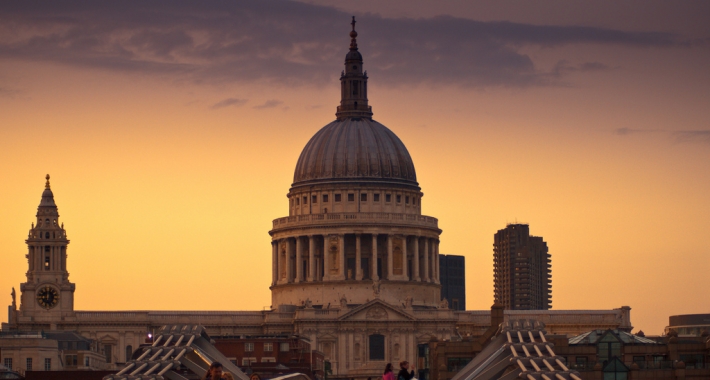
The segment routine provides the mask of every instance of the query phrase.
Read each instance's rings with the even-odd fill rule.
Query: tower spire
[[[46,178],[45,188],[47,189],[51,189],[50,184],[50,176],[48,173],[45,178]]]
[[[356,38],[358,34],[355,30],[355,26],[356,22],[355,20],[355,16],[352,16],[352,20],[351,24],[352,26],[352,30],[350,33],[351,41],[350,46],[350,50],[358,50],[357,45]]]
[[[372,108],[368,105],[367,92],[367,73],[363,71],[363,61],[362,56],[358,50],[356,38],[358,34],[355,29],[355,16],[353,16],[351,24],[352,29],[349,35],[351,39],[349,50],[345,59],[345,69],[342,73],[340,78],[341,82],[341,102],[337,109],[336,115],[338,120],[343,120],[349,118],[372,118]]]

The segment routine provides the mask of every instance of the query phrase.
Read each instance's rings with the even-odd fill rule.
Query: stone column
[[[285,259],[286,269],[286,281],[284,282],[288,283],[292,282],[291,273],[291,262],[292,250],[292,246],[290,243],[290,238],[286,238],[288,239],[285,239],[286,249],[286,255]]]
[[[440,267],[439,256],[439,240],[435,240],[434,243],[434,250],[433,254],[434,266],[435,270],[434,277],[435,283],[439,284],[440,280],[440,270],[439,265]]]
[[[315,270],[315,239],[313,235],[308,235],[309,243],[309,251],[308,272],[307,281],[310,282],[316,281],[317,277]]]
[[[419,236],[415,236],[413,242],[414,242],[413,251],[413,281],[420,281],[419,257]]]
[[[363,276],[361,265],[361,234],[357,233],[359,234],[356,234],[356,258],[355,279],[358,280],[362,280]]]
[[[281,244],[283,244],[283,239],[282,239],[275,241],[276,245],[276,260],[277,280],[277,284],[283,282],[281,278],[281,274],[283,269],[284,264],[281,258]]]
[[[299,283],[303,280],[302,265],[302,252],[303,246],[301,237],[296,237],[296,248],[295,271],[295,283]]]
[[[372,234],[372,258],[371,256],[372,264],[372,273],[371,277],[373,280],[378,280],[378,263],[377,265],[378,254],[377,239],[378,235],[376,234]]]
[[[344,234],[339,234],[338,236],[339,258],[340,270],[339,279],[341,280],[345,280],[346,276],[346,272],[345,251],[345,243]]]
[[[323,235],[324,242],[323,247],[323,280],[325,281],[330,280],[330,277],[329,272],[331,264],[330,263],[328,249],[328,235]]]
[[[391,281],[393,278],[393,246],[392,235],[388,233],[387,238],[387,279]]]
[[[424,265],[423,271],[424,269],[424,274],[423,281],[425,282],[429,282],[429,265],[430,261],[429,246],[429,238],[424,237],[424,251],[423,255]]]
[[[277,284],[278,279],[278,247],[276,243],[277,242],[272,241],[272,286]]]
[[[409,268],[408,267],[408,259],[407,240],[408,236],[407,235],[403,235],[402,240],[403,262],[403,266],[402,279],[407,280],[409,280],[408,273]]]

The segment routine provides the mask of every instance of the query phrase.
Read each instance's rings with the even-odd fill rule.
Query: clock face
[[[37,296],[36,298],[39,305],[46,309],[54,308],[52,307],[56,306],[59,300],[59,294],[57,290],[52,287],[48,286],[44,286],[37,292]]]

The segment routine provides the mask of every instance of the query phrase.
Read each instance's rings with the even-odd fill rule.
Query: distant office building
[[[494,237],[494,296],[495,302],[503,305],[505,309],[514,310],[546,310],[552,308],[551,293],[551,261],[546,242],[540,237],[530,236],[528,224],[509,224],[506,228],[498,231]]]
[[[447,300],[450,308],[454,310],[466,310],[465,273],[465,257],[456,255],[447,255],[439,254],[439,264],[441,288],[441,298]]]

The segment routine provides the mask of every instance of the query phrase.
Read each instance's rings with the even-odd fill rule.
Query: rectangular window
[[[312,204],[318,203],[317,202],[317,197],[318,196],[314,195],[312,197]]]
[[[447,363],[447,371],[450,372],[457,372],[459,371],[468,364],[471,360],[471,358],[462,358],[458,357],[460,358],[448,358]]]
[[[362,194],[361,195],[361,202],[366,202],[367,200],[367,195],[368,194],[364,193]]]
[[[246,357],[242,359],[242,366],[249,366],[252,364],[257,362],[256,358],[252,357]]]
[[[289,350],[289,343],[287,342],[283,343],[280,343],[280,351],[283,352],[288,352]]]
[[[412,204],[415,205],[416,205],[416,199],[414,196],[412,199]]]
[[[387,203],[391,202],[391,194],[386,194],[385,198],[385,202]]]
[[[112,346],[110,345],[104,345],[103,348],[106,363],[112,363]]]
[[[321,197],[323,198],[323,202],[326,203],[328,202],[328,194],[325,194]]]
[[[8,369],[12,369],[13,367],[12,358],[5,358],[4,360],[4,364]]]
[[[266,352],[272,352],[273,350],[273,343],[264,343],[264,349],[262,349]]]
[[[246,342],[245,345],[245,352],[253,352],[254,350],[254,343],[248,342]]]
[[[373,201],[375,202],[379,202],[380,200],[380,195],[379,193],[375,193],[374,195],[373,193]]]
[[[401,203],[401,195],[396,195],[396,201],[397,203]]]
[[[51,371],[51,358],[45,358],[44,361],[44,370],[47,371]]]
[[[378,334],[374,334],[369,336],[369,359],[373,361],[380,360],[385,360],[385,339],[384,335]]]
[[[349,202],[353,202],[355,198],[354,195],[355,194],[349,193],[348,196],[348,200]]]
[[[275,363],[276,361],[274,357],[262,357],[261,362],[264,363]]]
[[[411,197],[407,196],[405,198],[405,203],[408,204],[409,204],[409,198]]]
[[[90,365],[90,358],[87,356],[85,356],[84,359],[84,366],[89,367]]]
[[[301,205],[300,204],[300,202],[299,198],[297,198],[295,199],[296,205],[297,206]]]
[[[588,361],[588,358],[586,357],[582,357],[579,356],[575,357],[575,364],[577,364],[579,366],[585,367]]]
[[[31,372],[33,363],[32,362],[32,358],[26,358],[26,370]]]
[[[340,202],[341,200],[341,194],[335,194],[334,201],[336,202]]]
[[[303,203],[305,206],[308,202],[308,198],[307,196],[303,196]]]

